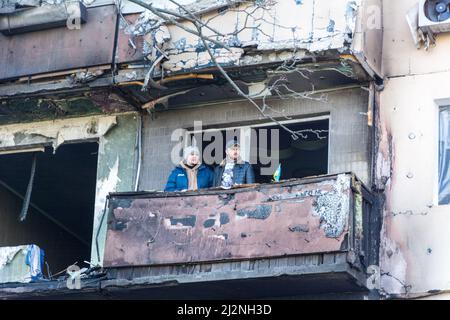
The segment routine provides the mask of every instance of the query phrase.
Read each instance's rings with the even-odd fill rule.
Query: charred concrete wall
[[[133,113],[117,117],[117,125],[99,139],[99,149],[97,173],[96,201],[95,206],[91,259],[92,263],[97,264],[101,264],[103,259],[103,255],[106,233],[106,219],[102,220],[106,201],[106,196],[111,192],[129,191],[134,190],[135,185],[138,155],[136,145],[138,128],[141,121],[139,115]]]
[[[19,149],[25,149],[43,146],[53,146],[56,150],[61,144],[88,141],[95,141],[99,143],[95,208],[91,258],[94,263],[101,263],[102,252],[104,244],[105,231],[101,222],[106,197],[109,192],[122,191],[129,191],[134,189],[137,160],[136,155],[136,144],[137,130],[140,120],[139,116],[135,113],[129,113],[110,116],[96,116],[27,123],[20,123],[0,126],[0,151],[13,151]],[[49,233],[43,230],[43,237]]]
[[[227,64],[248,64],[244,57],[244,47],[255,47],[257,51],[276,50],[290,50],[294,49],[315,52],[330,50],[345,50],[351,41],[348,35],[355,32],[355,27],[357,4],[361,1],[353,1],[354,7],[349,0],[337,0],[332,2],[324,1],[277,1],[275,6],[257,10],[253,4],[245,3],[236,8],[220,14],[214,11],[206,15],[205,19],[211,19],[210,26],[217,29],[226,34],[242,29],[247,25],[249,27],[230,39],[226,39],[229,45],[236,48],[231,52],[218,47],[215,52],[220,63]],[[175,26],[168,26],[171,39],[166,49],[171,59],[164,64],[165,69],[175,71],[211,65],[211,60],[196,36],[189,34]],[[257,55],[253,57],[246,57],[253,63],[262,62],[262,56]],[[248,18],[246,13],[254,11],[256,12]],[[210,31],[205,32],[210,35]]]
[[[368,92],[361,88],[353,88],[329,93],[327,102],[320,102],[306,99],[278,100],[270,101],[275,110],[273,116],[279,117],[281,111],[284,115],[294,117],[303,117],[330,114],[329,174],[353,171],[367,184],[370,179],[370,155],[369,130],[367,118],[368,102]],[[233,102],[181,110],[173,110],[156,113],[153,119],[149,116],[144,118],[143,150],[143,162],[140,180],[140,190],[163,189],[168,176],[174,165],[170,159],[171,152],[176,143],[170,140],[173,131],[180,128],[192,128],[195,121],[202,121],[204,126],[212,126],[232,127],[244,123],[256,123],[267,122],[254,107],[244,102]]]
[[[381,0],[354,0],[314,1],[310,0],[300,1],[257,1],[205,0],[199,1],[187,0],[180,3],[206,21],[210,28],[204,28],[204,35],[217,38],[232,50],[227,50],[216,45],[211,45],[218,62],[224,65],[249,65],[283,60],[281,53],[290,54],[295,49],[297,59],[310,55],[322,54],[331,51],[342,53],[352,53],[373,72],[379,73],[381,68],[381,47],[376,44],[381,42],[382,29],[381,24]],[[211,66],[212,62],[202,43],[197,37],[174,24],[165,22],[157,23],[161,18],[156,16],[149,11],[144,11],[136,21],[125,28],[125,33],[144,37],[143,53],[154,61],[157,50],[163,50],[168,58],[163,64],[164,70],[169,73],[197,69]],[[169,1],[144,1],[156,6],[185,14],[182,10]],[[124,1],[122,9],[124,13],[140,11],[138,7]],[[179,20],[184,28],[193,28],[190,22]],[[220,36],[216,31],[220,30]]]
[[[388,294],[412,297],[450,289],[450,259],[449,250],[450,206],[438,206],[437,197],[438,165],[438,111],[440,106],[449,104],[450,92],[447,85],[450,81],[450,62],[448,58],[450,47],[450,34],[438,34],[436,46],[429,49],[416,50],[405,16],[409,9],[418,4],[416,0],[405,1],[384,1],[384,24],[385,28],[383,68],[387,78],[385,90],[381,92],[380,129],[380,147],[377,177],[387,182],[385,186],[386,201],[380,253],[382,291]]]

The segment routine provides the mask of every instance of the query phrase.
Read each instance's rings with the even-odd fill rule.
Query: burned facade
[[[413,234],[434,209],[437,213],[430,227],[437,223],[444,227],[446,206],[433,202],[434,192],[419,200],[413,163],[405,164],[410,141],[420,140],[428,155],[437,153],[420,130],[406,128],[416,121],[429,130],[437,124],[427,105],[447,99],[444,87],[439,96],[425,97],[415,83],[417,76],[427,82],[446,78],[432,62],[418,66],[412,59],[445,58],[446,35],[438,35],[435,47],[417,52],[405,16],[411,6],[378,0],[294,1],[157,1],[89,1],[65,3],[54,1],[8,1],[0,2],[0,298],[76,297],[81,298],[131,297],[144,298],[240,298],[321,297],[375,299],[418,296],[447,288],[437,279],[424,283],[411,257],[418,255],[425,261],[434,251],[436,232],[426,229],[432,253],[422,252],[422,244],[407,247],[404,232]],[[173,166],[172,153],[179,141],[172,136],[179,129],[185,136],[222,134],[231,130],[238,136],[245,161],[265,148],[260,134],[279,130],[279,144],[275,152],[283,170],[281,182],[271,182],[271,176],[256,174],[256,184],[229,190],[210,189],[184,193],[161,193]],[[40,253],[32,244],[43,250],[43,281],[30,281],[33,259]],[[421,93],[419,113],[427,114],[427,125],[405,106]],[[391,40],[397,38],[409,59],[402,60]],[[429,175],[430,166],[417,162],[419,177]],[[420,153],[413,157],[419,161],[434,162],[431,158]],[[73,288],[67,283],[80,279],[79,287]],[[429,178],[426,184],[431,190],[435,180]],[[411,91],[404,98],[397,90]],[[256,161],[256,173],[264,165]],[[69,265],[81,268],[66,272]],[[405,187],[411,194],[403,199]],[[405,25],[393,22],[401,18]],[[407,138],[412,132],[417,140]]]
[[[381,101],[380,122],[381,142],[378,157],[382,160],[378,169],[381,176],[389,177],[385,186],[386,204],[384,212],[380,258],[383,269],[381,283],[385,290],[397,296],[416,298],[429,296],[448,299],[448,277],[446,271],[449,264],[448,257],[444,252],[448,242],[446,232],[448,224],[449,204],[445,190],[448,186],[448,174],[445,170],[448,165],[447,151],[448,147],[448,122],[444,116],[449,104],[449,91],[439,85],[449,80],[448,62],[445,57],[449,47],[448,21],[444,19],[448,13],[442,15],[440,23],[427,18],[428,12],[421,9],[429,2],[421,1],[406,1],[402,3],[385,2],[383,54],[383,72],[386,78],[386,86],[380,96]],[[387,27],[388,21],[392,21],[394,11],[397,16],[408,16],[407,23]],[[426,39],[422,41],[422,30],[426,30],[435,44]]]

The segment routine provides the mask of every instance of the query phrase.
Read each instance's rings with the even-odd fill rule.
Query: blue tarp
[[[28,250],[25,262],[29,267],[30,265],[30,270],[31,282],[40,280],[43,278],[42,269],[43,271],[44,257],[45,255],[43,250],[41,250],[38,246],[33,244],[34,245],[29,245],[27,250]]]

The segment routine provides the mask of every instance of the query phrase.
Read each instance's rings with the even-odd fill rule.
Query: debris
[[[73,84],[80,83],[86,83],[94,80],[98,77],[104,74],[104,70],[97,70],[93,71],[80,71],[76,73],[71,75],[70,78]]]
[[[27,249],[27,254],[25,262],[30,268],[30,270],[31,282],[38,281],[42,279],[43,277],[42,271],[44,262],[44,257],[45,255],[43,250],[38,247],[39,246],[32,244],[34,245],[29,245]]]
[[[26,218],[27,216],[30,203],[31,196],[34,180],[36,167],[37,159],[37,153],[34,153],[33,155],[31,169],[29,181],[26,193],[24,199],[23,206],[20,215],[20,221],[23,222]]]

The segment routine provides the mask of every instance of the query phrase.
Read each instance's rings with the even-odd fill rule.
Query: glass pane
[[[439,204],[441,205],[450,204],[450,106],[440,109],[439,138]]]

